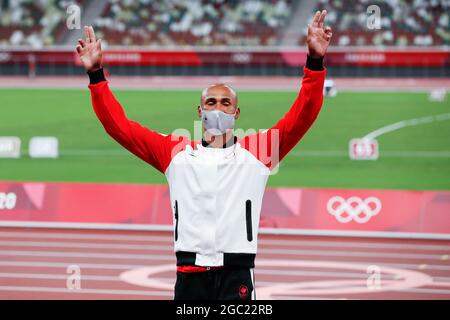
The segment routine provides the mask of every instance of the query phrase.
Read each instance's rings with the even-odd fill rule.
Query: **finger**
[[[91,42],[95,43],[96,41],[96,39],[93,27],[91,26],[89,26],[89,30]]]
[[[312,29],[311,24],[308,24],[307,27],[307,34],[310,35],[311,33],[311,27]]]
[[[92,42],[90,40],[90,36],[89,29],[86,25],[84,28],[85,35],[86,41],[86,43],[90,44],[88,43]]]
[[[79,44],[77,47],[76,45],[76,50],[78,54],[81,54],[82,50],[81,46]]]
[[[317,27],[318,25],[318,23],[320,15],[320,11],[317,11],[314,16],[313,19],[312,26]]]
[[[98,39],[96,42],[97,47],[100,49],[101,49],[101,39]]]
[[[323,10],[320,15],[319,17],[318,26],[319,28],[323,28],[324,24],[325,16],[327,15],[327,11],[325,10]]]
[[[82,48],[84,48],[86,44],[82,39],[78,39],[78,42]]]

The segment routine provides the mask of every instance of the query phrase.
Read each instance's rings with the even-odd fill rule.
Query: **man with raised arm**
[[[307,42],[308,52],[301,89],[291,108],[277,123],[267,130],[240,138],[233,134],[234,125],[240,114],[237,94],[232,88],[224,84],[213,84],[202,91],[201,104],[197,108],[197,116],[202,119],[204,135],[201,141],[190,141],[187,137],[162,134],[145,127],[127,117],[122,107],[110,90],[102,68],[102,56],[101,41],[96,39],[93,27],[85,27],[85,40],[80,40],[76,49],[90,79],[89,85],[94,111],[108,134],[126,149],[165,175],[169,185],[174,225],[174,245],[177,261],[177,277],[175,287],[175,299],[255,299],[254,270],[260,212],[264,191],[269,174],[306,133],[317,117],[322,106],[325,71],[322,62],[332,36],[331,27],[324,27],[326,11],[317,11],[312,22],[308,27]]]

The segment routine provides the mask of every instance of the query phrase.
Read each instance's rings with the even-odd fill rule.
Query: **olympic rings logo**
[[[367,223],[369,220],[380,212],[382,207],[381,201],[375,197],[369,197],[364,200],[360,198],[355,196],[351,197],[346,200],[342,197],[338,196],[333,196],[335,197],[330,198],[327,204],[327,209],[329,213],[335,217],[338,222],[343,223],[347,223],[353,220],[354,221],[360,224]]]

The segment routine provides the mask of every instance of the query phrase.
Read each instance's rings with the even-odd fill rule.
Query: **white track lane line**
[[[387,231],[349,231],[327,230],[298,229],[278,228],[261,228],[259,233],[262,235],[284,235],[307,236],[337,237],[393,239],[413,239],[422,240],[426,239],[441,240],[450,240],[450,235],[442,233],[397,232]],[[156,232],[173,232],[173,226],[167,225],[124,224],[102,223],[74,223],[52,222],[38,222],[0,221],[0,229],[11,228],[40,228],[41,230],[50,229],[55,230],[70,229],[95,231],[100,232],[106,230],[115,231]]]
[[[58,274],[24,273],[0,273],[0,278],[15,279],[34,279],[57,280],[66,280],[69,275],[67,274]],[[87,275],[81,274],[81,281],[110,281],[123,282],[118,276],[97,276]]]
[[[418,288],[412,288],[408,289],[392,289],[389,291],[395,292],[399,292],[418,293],[423,293],[442,294],[449,295],[449,299],[450,297],[450,290],[436,289]]]
[[[20,291],[33,292],[58,293],[81,294],[96,294],[117,295],[121,295],[128,296],[126,295],[147,296],[158,296],[173,297],[173,292],[165,291],[150,291],[146,290],[141,291],[137,290],[120,290],[98,289],[86,289],[74,290],[66,289],[51,287],[39,287],[17,286],[0,286],[0,291],[6,291],[15,292]]]
[[[304,256],[302,255],[321,256],[327,256],[350,257],[376,257],[385,258],[408,259],[423,259],[438,260],[442,260],[442,255],[415,254],[403,253],[385,253],[358,251],[352,252],[336,250],[331,251],[327,250],[305,250],[283,249],[266,249],[265,248],[258,250],[259,254],[281,255]]]
[[[33,279],[56,280],[66,280],[68,276],[67,274],[46,274],[24,273],[0,273],[0,278],[13,279]],[[102,276],[84,275],[84,273],[81,277],[81,282],[88,281],[94,281],[115,282],[123,282],[119,276]],[[165,281],[171,283],[175,281],[175,277],[152,277],[152,279],[159,281]]]
[[[0,291],[5,291],[14,292],[23,291],[27,292],[56,293],[83,294],[95,294],[118,295],[122,295],[127,296],[131,295],[142,296],[158,296],[173,297],[173,292],[171,291],[128,290],[100,289],[85,289],[73,290],[54,287],[42,287],[20,286],[0,286]],[[450,295],[450,290],[449,290],[418,288],[411,288],[407,289],[391,289],[387,291],[379,291],[384,293],[389,292],[418,293],[422,293]],[[282,299],[286,299],[290,296],[274,295],[274,298],[278,297]],[[368,291],[367,294],[376,293],[372,291]],[[297,299],[299,298],[294,296],[292,298]]]
[[[437,261],[442,261],[442,255],[413,254],[397,253],[379,253],[365,252],[361,251],[357,252],[340,251],[336,250],[332,251],[324,250],[299,250],[265,249],[259,249],[259,255],[278,255],[301,256],[323,256],[332,257],[383,258],[408,259],[439,260]],[[0,250],[0,256],[17,256],[52,257],[98,258],[99,259],[112,259],[125,260],[129,259],[144,260],[175,260],[175,255],[156,255],[151,252],[147,254],[104,253],[80,252],[50,251],[34,251],[12,250]]]
[[[294,296],[274,295],[270,296],[275,300],[330,300],[359,300],[370,299],[370,297],[364,298],[362,293],[362,296],[356,299],[352,298],[344,298],[346,297],[338,298],[339,297],[334,298],[330,298],[312,297],[303,297],[299,296],[299,297]],[[409,289],[407,290],[397,290],[383,291],[378,293],[400,292],[409,293],[420,293],[439,294],[450,295],[450,291],[446,292],[442,290],[424,289]],[[427,297],[420,296],[421,299],[427,299]],[[377,293],[372,291],[371,291],[366,294]],[[402,299],[397,297],[393,299],[395,300]]]
[[[433,281],[437,282],[448,283],[450,284],[450,277],[435,277],[434,276]]]
[[[0,278],[15,279],[33,279],[56,280],[67,280],[68,274],[46,274],[24,273],[0,273]],[[115,282],[124,283],[119,276],[106,276],[88,275],[82,274],[81,278],[81,282],[89,281],[110,282]],[[155,278],[151,278],[157,281],[166,282],[175,284],[175,277],[159,277]]]
[[[450,290],[437,289],[417,288],[412,288],[402,289],[392,288],[388,290],[373,291],[369,291],[369,289],[368,288],[366,293],[358,293],[358,295],[371,294],[375,294],[395,292],[412,293],[420,293],[439,294],[450,295]],[[285,296],[280,294],[274,294],[276,295],[272,295],[272,297],[278,297],[283,300]],[[366,287],[354,286],[345,286],[346,290],[348,288],[364,288]],[[295,295],[291,297],[295,298]],[[322,295],[317,295],[320,296]]]
[[[73,258],[87,258],[106,259],[129,260],[146,260],[150,261],[155,260],[166,260],[175,261],[175,255],[156,255],[151,252],[145,255],[133,254],[126,254],[118,253],[120,254],[106,253],[91,253],[83,252],[45,251],[38,251],[0,250],[0,256],[15,256],[38,257],[50,257]]]
[[[255,275],[272,275],[279,276],[277,275],[290,276],[294,276],[317,277],[322,277],[343,278],[348,278],[367,279],[367,273],[336,272],[326,271],[295,271],[289,270],[271,269],[267,269],[255,268]],[[395,280],[393,276],[388,276],[383,274],[383,279]]]
[[[60,248],[73,248],[96,249],[106,249],[139,250],[151,250],[166,251],[173,248],[171,243],[170,246],[144,245],[115,244],[100,244],[96,243],[76,242],[47,242],[43,241],[39,242],[31,241],[0,241],[0,247],[18,246],[21,247],[37,247]]]
[[[72,265],[76,263],[57,262],[33,261],[0,261],[0,266],[4,266],[29,267],[34,268],[38,267],[49,268],[64,268],[65,271],[69,265]],[[87,263],[77,263],[80,268],[91,269],[102,269],[121,270],[134,269],[139,268],[148,267],[148,265],[124,264],[109,264]]]
[[[56,280],[66,280],[68,276],[67,274],[45,274],[23,273],[0,273],[0,278],[15,279],[33,279]],[[112,282],[117,282],[124,283],[119,276],[108,276],[86,275],[83,274],[81,277],[81,282],[89,281]],[[152,277],[153,280],[164,282],[164,281],[171,284],[175,284],[175,277]]]
[[[116,234],[111,235],[95,234],[85,234],[79,233],[79,234],[70,232],[66,233],[58,233],[26,232],[0,232],[0,237],[7,237],[30,238],[63,239],[67,239],[100,240],[122,241],[120,240],[133,241],[169,241],[173,242],[172,235],[162,236],[132,236]]]
[[[361,279],[367,279],[367,273],[340,272],[322,271],[300,271],[259,269],[255,271],[256,275],[294,276],[299,277],[321,277]],[[0,273],[0,278],[23,278],[50,279],[67,279],[67,274],[52,274],[30,273],[12,273]],[[121,281],[120,278],[113,276],[100,276],[84,275],[82,272],[82,280],[114,281]],[[383,279],[388,280],[395,280],[393,276],[383,275]],[[160,277],[157,279],[173,279],[169,277]]]
[[[312,241],[304,240],[274,240],[262,239],[258,241],[260,245],[269,245],[292,246],[302,246],[325,247],[337,247],[375,249],[387,249],[385,248],[394,249],[412,249],[417,250],[417,249],[434,251],[435,250],[450,250],[450,245],[434,245],[412,244],[400,244],[381,242],[377,242],[351,241],[347,242],[343,241],[325,241],[317,240],[319,241],[310,240]]]
[[[259,247],[262,248],[268,246],[304,247],[323,247],[354,248],[377,249],[415,250],[433,251],[444,250],[450,251],[450,246],[428,245],[417,245],[407,244],[403,245],[391,244],[365,243],[352,243],[329,241],[299,241],[279,240],[269,241],[262,239],[259,242]],[[160,250],[161,246],[142,244],[111,244],[103,243],[71,242],[29,241],[0,241],[0,246],[11,246],[50,247],[85,248],[114,249],[139,250]],[[163,248],[168,249],[172,249],[172,240]]]
[[[38,274],[10,273],[0,273],[0,278],[7,278],[12,279],[16,278],[25,279],[34,279],[57,280],[66,280],[67,275]],[[450,294],[450,290],[437,289],[423,288],[409,288],[407,289],[398,289],[400,290],[393,289],[388,291],[396,291],[412,293],[419,292],[443,294]],[[82,275],[82,282],[87,281],[101,281],[122,282],[118,276],[96,276]],[[258,281],[257,287],[272,286],[281,284],[280,282],[266,281]],[[161,281],[165,281],[169,283],[173,283],[175,278],[163,277],[155,278],[155,280]],[[358,275],[358,277],[351,277],[347,275],[345,277],[338,273],[335,274],[334,277],[340,276],[340,278],[365,278],[365,275]],[[320,274],[319,276],[332,276],[328,274],[334,274],[323,272],[324,275]],[[384,280],[389,279],[383,276]],[[275,270],[273,274],[278,274]],[[256,274],[262,274],[264,273],[258,272]],[[98,290],[96,289],[87,289],[90,290]],[[372,291],[367,293],[373,293]]]
[[[159,241],[173,243],[173,238],[171,232],[166,236],[142,236],[112,235],[91,234],[61,233],[50,233],[28,232],[4,232],[0,231],[0,238],[15,237],[20,238],[59,239],[66,240],[70,239],[85,240],[110,240],[115,243],[120,240],[135,241],[146,241],[150,242]],[[316,246],[334,246],[370,248],[383,248],[387,246],[398,249],[404,248],[421,249],[425,249],[429,248],[438,250],[443,249],[450,249],[450,246],[438,245],[424,245],[419,243],[416,245],[411,243],[403,245],[399,245],[388,242],[375,242],[377,243],[354,240],[346,241],[332,241],[328,240],[308,241],[292,239],[293,240],[260,239],[259,244],[268,244],[294,246],[305,244],[308,245],[310,244]]]
[[[59,262],[25,261],[0,261],[0,266],[34,267],[57,268],[66,268],[70,265],[72,265],[75,263]],[[77,263],[80,268],[93,269],[118,269],[122,270],[148,267],[148,264],[133,265],[127,264],[107,264],[85,263]],[[401,268],[413,270],[418,270],[419,264],[410,264],[388,263],[380,262],[376,261],[374,262],[358,261],[357,264],[375,265],[392,267],[397,268]],[[440,265],[430,264],[426,266],[426,270],[431,270],[450,271],[450,266],[446,265]],[[329,263],[342,263],[342,261],[324,260],[323,261],[324,264]],[[258,269],[264,268],[257,266],[257,270]],[[258,263],[258,258],[256,261],[256,266]],[[174,267],[175,269],[175,262]]]

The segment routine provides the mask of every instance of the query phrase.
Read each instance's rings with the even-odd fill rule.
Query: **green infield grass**
[[[414,125],[379,136],[380,156],[376,161],[350,161],[348,154],[348,144],[351,138],[359,138],[375,130],[403,120],[450,113],[450,102],[429,102],[426,93],[386,92],[339,92],[335,98],[326,98],[321,112],[316,122],[303,139],[283,161],[278,172],[269,179],[269,186],[292,186],[331,188],[372,188],[426,190],[450,190],[450,120]],[[125,150],[107,135],[93,111],[88,90],[14,89],[0,89],[0,136],[16,136],[21,138],[23,155],[20,159],[0,159],[0,181],[62,181],[85,182],[161,183],[166,183],[165,177],[154,169]],[[193,131],[200,91],[113,90],[130,118],[152,129],[167,134],[178,128],[184,128]],[[241,117],[236,126],[243,129],[270,127],[288,110],[295,98],[297,92],[271,92],[241,91],[240,96]],[[28,141],[34,136],[54,136],[59,139],[61,155],[59,159],[32,159],[27,156]]]

